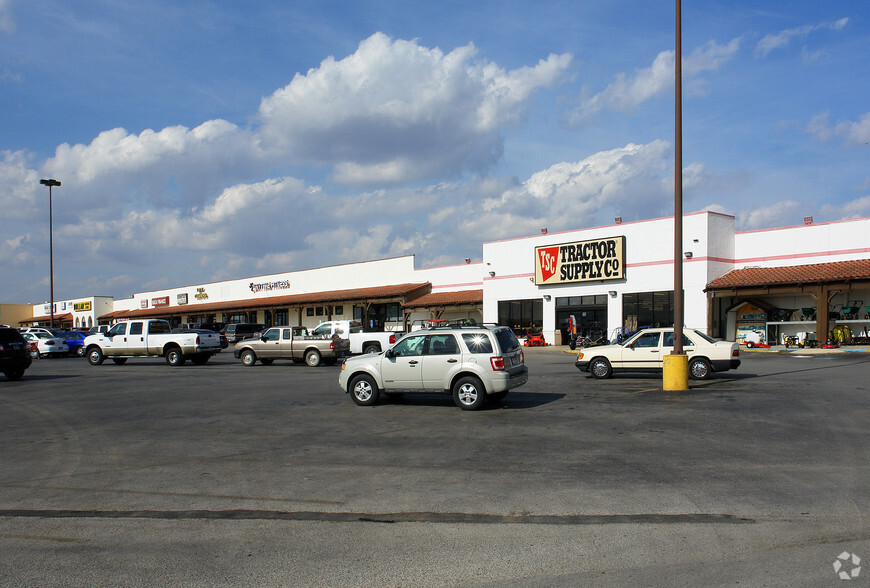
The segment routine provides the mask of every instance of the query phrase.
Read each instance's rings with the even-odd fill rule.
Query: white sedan
[[[673,351],[673,328],[651,328],[642,330],[631,337],[622,344],[588,347],[581,350],[575,363],[576,368],[590,373],[594,378],[608,378],[616,371],[662,371],[663,357]],[[739,346],[736,342],[716,341],[700,331],[686,328],[683,332],[683,349],[688,358],[688,366],[689,376],[693,379],[706,379],[714,372],[736,369],[740,365]]]
[[[66,356],[69,352],[69,348],[63,338],[40,332],[31,332],[22,334],[28,342],[36,341],[37,352],[39,358],[54,356]]]

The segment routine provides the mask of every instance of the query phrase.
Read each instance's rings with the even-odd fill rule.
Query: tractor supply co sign
[[[541,246],[535,248],[535,285],[541,285],[625,279],[625,236],[607,238],[555,245]]]

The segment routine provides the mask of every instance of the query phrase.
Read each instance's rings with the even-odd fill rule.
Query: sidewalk
[[[751,353],[755,352],[762,353],[769,353],[774,352],[785,353],[818,354],[845,353],[863,353],[870,352],[870,348],[863,346],[858,346],[846,345],[831,349],[827,349],[819,347],[815,348],[805,348],[791,347],[787,348],[781,345],[776,346],[772,346],[768,349],[764,348],[748,348],[741,346],[740,353]]]
[[[743,346],[740,347],[740,353],[793,353],[814,355],[827,354],[856,353],[870,353],[870,347],[864,346],[842,346],[834,349],[812,348],[799,348],[791,347],[787,348],[784,346],[780,345],[767,348],[747,348]],[[522,347],[527,354],[531,350],[565,353],[575,355],[580,351],[580,347],[572,351],[567,345],[550,345],[539,347]]]

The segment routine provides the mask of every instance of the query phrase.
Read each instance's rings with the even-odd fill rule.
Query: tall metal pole
[[[674,181],[675,185],[674,198],[674,343],[673,354],[678,355],[683,354],[682,328],[684,321],[683,276],[682,243],[683,239],[682,214],[682,146],[681,69],[681,0],[676,0],[675,86],[675,158]]]
[[[52,199],[52,188],[55,186],[61,186],[61,182],[53,179],[41,179],[40,183],[49,187],[49,194],[50,228],[49,232],[50,238],[50,328],[54,328],[54,306],[53,283],[53,238]]]

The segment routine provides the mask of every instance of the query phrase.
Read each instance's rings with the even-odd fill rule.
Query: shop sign
[[[188,296],[187,292],[182,294],[178,294],[177,297],[177,304],[180,305],[184,305],[188,304]]]
[[[282,289],[290,289],[290,280],[281,280],[262,283],[250,283],[249,287],[253,293],[264,291],[268,291]]]
[[[208,295],[205,291],[205,287],[198,287],[197,290],[196,294],[193,296],[199,301],[209,300],[208,299]]]
[[[170,302],[169,301],[169,295],[164,297],[154,298],[150,301],[153,307],[160,307],[169,306]]]
[[[52,314],[52,308],[51,304],[46,304],[44,307],[44,312],[47,316],[48,315]]]
[[[549,285],[567,283],[614,280],[625,279],[625,236],[614,237],[553,245],[535,247],[535,285]]]
[[[148,300],[146,299],[144,299],[140,301],[140,308],[142,309],[146,309],[150,306],[148,306]]]
[[[73,308],[74,312],[82,312],[91,310],[91,300],[86,302],[74,303]]]

